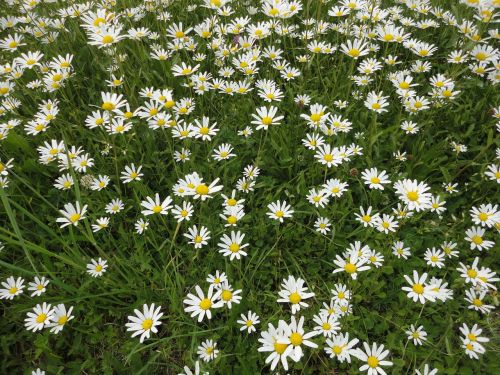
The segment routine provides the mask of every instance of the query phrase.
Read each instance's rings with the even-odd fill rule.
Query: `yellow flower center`
[[[321,120],[322,116],[320,113],[313,113],[315,114],[311,114],[310,119],[311,121],[315,122],[319,122]]]
[[[59,325],[63,325],[67,322],[68,318],[68,316],[64,315],[62,316],[58,319],[58,323]]]
[[[13,294],[17,293],[18,289],[17,287],[13,287],[9,289],[9,294]]]
[[[481,300],[477,298],[473,300],[473,305],[477,306],[478,307],[482,306],[483,304],[482,300]]]
[[[102,109],[110,111],[115,109],[117,107],[113,104],[115,103],[109,102],[104,102],[101,107]]]
[[[74,213],[74,214],[69,217],[71,218],[69,218],[72,223],[74,223],[78,221],[81,217],[82,216],[78,213]]]
[[[41,313],[41,314],[37,316],[36,321],[37,323],[41,323],[45,322],[46,318],[47,320],[47,315],[45,313]]]
[[[294,292],[289,295],[289,300],[292,304],[296,304],[300,303],[301,299],[302,299],[299,293],[295,292]]]
[[[322,326],[323,330],[327,331],[331,329],[331,325],[328,323],[326,322],[322,324]]]
[[[212,304],[211,300],[207,298],[205,298],[201,300],[199,304],[199,307],[204,310],[207,310],[211,308]]]
[[[381,105],[380,104],[376,102],[377,103],[373,103],[372,105],[372,109],[376,109],[376,110],[381,108]]]
[[[264,125],[270,125],[273,121],[272,117],[266,116],[261,119],[263,120],[261,120]]]
[[[424,288],[422,284],[417,283],[413,285],[412,289],[415,293],[419,294],[423,294],[424,290]]]
[[[229,290],[223,290],[222,295],[221,293],[221,298],[226,302],[231,300],[233,295],[233,293]]]
[[[284,353],[288,346],[288,344],[275,343],[274,346],[274,350],[275,348],[276,353],[280,354],[280,355]]]
[[[207,195],[209,193],[209,189],[207,185],[203,184],[201,184],[197,186],[195,190],[198,195]]]
[[[348,55],[352,57],[358,57],[360,54],[360,50],[356,48],[353,48],[348,51]]]
[[[350,274],[352,274],[356,272],[357,270],[357,266],[351,263],[347,263],[344,267],[345,271]]]
[[[379,361],[376,357],[372,356],[369,356],[367,360],[368,365],[372,368],[376,368],[378,365]]]
[[[336,345],[332,347],[332,351],[337,355],[339,355],[342,351],[342,347]]]
[[[105,35],[102,39],[102,43],[104,44],[108,44],[113,43],[114,39],[115,38],[111,35]]]
[[[483,240],[481,236],[476,235],[471,238],[473,243],[474,242],[477,245],[481,245],[483,242]]]
[[[411,191],[407,193],[407,198],[411,201],[417,201],[419,197],[418,192],[412,191]]]
[[[236,224],[237,220],[237,218],[236,217],[231,215],[231,217],[230,215],[227,219],[227,223],[232,225],[235,224]]]
[[[235,243],[233,243],[229,246],[229,250],[234,253],[238,252],[240,249],[240,245]]]
[[[142,326],[143,330],[147,330],[151,329],[151,328],[153,324],[153,320],[151,319],[146,319],[142,322]]]
[[[103,270],[103,266],[102,265],[98,265],[95,267],[95,271],[97,272],[101,272]]]
[[[372,177],[370,181],[370,182],[374,184],[378,184],[380,183],[380,179],[377,177]]]
[[[161,212],[162,211],[162,207],[159,205],[155,205],[152,209],[153,212],[157,214]]]
[[[476,278],[477,276],[477,271],[473,269],[469,269],[467,272],[467,276],[470,278]]]
[[[297,346],[301,345],[303,341],[302,335],[300,333],[296,332],[295,332],[290,335],[290,341],[292,345]]]

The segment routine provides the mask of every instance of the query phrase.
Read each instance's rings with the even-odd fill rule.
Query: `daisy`
[[[371,349],[367,342],[363,342],[364,351],[358,348],[354,354],[357,358],[362,361],[367,363],[359,368],[359,371],[367,371],[369,375],[375,375],[379,374],[384,375],[386,374],[384,370],[379,366],[392,366],[393,363],[384,359],[389,355],[389,350],[384,350],[384,345],[382,344],[373,343]]]
[[[192,74],[197,71],[200,66],[199,64],[198,64],[193,67],[190,65],[188,65],[184,62],[182,62],[181,65],[175,65],[172,67],[172,71],[174,76],[187,76]]]
[[[31,281],[28,285],[28,289],[29,291],[33,291],[33,293],[31,293],[31,297],[38,296],[39,296],[46,291],[46,287],[50,281],[48,280],[44,277],[40,278],[37,275],[32,283]]]
[[[277,302],[282,303],[291,303],[291,310],[292,314],[297,313],[301,307],[305,308],[309,306],[304,300],[308,299],[315,296],[316,293],[308,292],[308,288],[304,286],[305,281],[300,278],[295,279],[295,276],[289,275],[288,279],[283,279],[281,286],[282,288],[278,293],[280,298],[277,299]]]
[[[217,269],[215,275],[209,275],[206,280],[209,283],[213,285],[216,289],[220,289],[222,285],[226,280],[227,282],[227,277],[225,273],[223,271],[222,273],[218,270]]]
[[[342,182],[338,179],[328,179],[322,186],[325,191],[331,196],[336,197],[340,197],[347,191],[348,183]]]
[[[161,203],[160,198],[158,193],[156,193],[153,201],[152,197],[146,197],[146,200],[141,202],[141,206],[146,209],[141,211],[141,213],[146,216],[150,215],[155,214],[167,215],[170,208],[172,208],[172,199],[168,195]]]
[[[383,214],[382,217],[378,216],[377,217],[374,221],[374,226],[378,231],[383,232],[387,234],[390,232],[395,232],[399,225],[398,221],[392,216],[391,215]]]
[[[230,237],[225,234],[222,236],[218,245],[219,247],[219,253],[223,254],[223,256],[229,256],[231,260],[236,259],[240,260],[242,256],[247,256],[246,252],[242,250],[249,245],[248,243],[244,244],[242,243],[245,235],[239,231],[237,232],[231,231]]]
[[[437,375],[438,371],[438,369],[431,369],[429,365],[427,364],[425,364],[423,371],[423,372],[417,369],[415,371],[415,375]]]
[[[52,316],[50,321],[47,325],[50,329],[50,333],[57,334],[62,331],[66,323],[74,318],[72,314],[73,306],[72,306],[67,309],[64,304],[59,304],[54,307]]]
[[[247,333],[251,333],[256,331],[256,329],[255,325],[259,323],[260,323],[260,319],[258,315],[251,311],[247,311],[247,315],[243,314],[240,315],[241,319],[236,322],[241,325],[240,330],[240,331],[244,331],[247,330]]]
[[[197,178],[193,183],[194,188],[188,188],[185,195],[191,195],[195,199],[200,199],[203,201],[212,198],[213,194],[223,189],[223,185],[217,185],[220,179],[216,178],[210,185],[205,184],[201,178]]]
[[[417,328],[412,324],[408,330],[404,332],[408,335],[408,340],[413,340],[414,345],[421,345],[424,343],[423,342],[427,341],[427,337],[426,339],[427,334],[424,330],[424,327],[422,326],[417,327]]]
[[[271,371],[274,371],[280,361],[285,371],[288,371],[288,363],[287,358],[292,356],[293,351],[293,347],[290,343],[290,339],[286,336],[283,324],[279,324],[278,327],[274,327],[270,322],[268,325],[268,329],[261,332],[261,336],[258,340],[262,345],[258,348],[258,352],[263,352],[270,353],[265,360],[266,364],[271,363]]]
[[[342,163],[342,159],[339,153],[337,148],[333,148],[328,144],[323,144],[325,145],[318,146],[314,156],[322,165],[326,165],[326,167],[330,168],[333,166],[337,166]]]
[[[410,249],[409,247],[405,247],[404,243],[400,241],[396,241],[393,245],[392,250],[393,250],[393,254],[398,258],[404,258],[406,261],[411,254]]]
[[[329,219],[324,217],[320,217],[318,218],[317,218],[314,225],[317,231],[322,234],[325,235],[330,231],[330,228],[331,224]]]
[[[192,215],[194,210],[193,211],[193,206],[190,202],[184,201],[182,204],[182,206],[176,205],[175,206],[171,211],[178,223],[182,222],[183,221],[190,221]]]
[[[198,317],[198,322],[201,322],[205,316],[210,320],[212,318],[212,314],[211,309],[216,309],[222,307],[223,303],[220,299],[222,292],[221,290],[215,290],[212,284],[209,288],[206,297],[205,295],[200,287],[197,284],[195,287],[196,295],[189,293],[183,301],[184,305],[189,305],[184,308],[184,311],[190,313],[190,317]]]
[[[345,272],[353,279],[357,279],[357,273],[371,269],[368,265],[364,265],[369,261],[364,257],[359,257],[358,252],[354,251],[350,251],[346,256],[344,260],[339,254],[334,261],[334,264],[338,267],[332,273]]]
[[[337,358],[338,361],[342,363],[344,362],[351,363],[351,355],[355,355],[356,351],[358,350],[353,347],[360,341],[356,338],[349,340],[349,333],[344,334],[340,333],[340,334],[330,339],[327,339],[326,342],[325,352],[332,358]]]
[[[54,312],[51,305],[44,302],[42,305],[38,304],[34,307],[32,312],[28,312],[25,320],[25,326],[27,330],[35,332],[44,328],[49,324],[53,316]]]
[[[377,113],[381,113],[389,111],[385,108],[389,105],[387,101],[388,96],[383,96],[383,92],[379,92],[377,95],[377,93],[372,91],[373,92],[368,93],[368,94],[364,103],[365,107]]]
[[[221,302],[225,305],[230,309],[231,309],[232,305],[232,303],[239,304],[242,298],[239,294],[243,291],[242,290],[238,290],[234,291],[231,285],[229,285],[227,281],[225,281],[221,284],[220,289],[221,293],[220,298]]]
[[[212,361],[213,359],[217,358],[219,351],[216,347],[218,343],[212,340],[205,340],[199,347],[198,345],[197,353],[202,360],[206,362]]]
[[[422,305],[427,301],[434,302],[436,298],[436,294],[433,290],[433,286],[425,284],[428,274],[424,272],[420,277],[416,270],[413,270],[413,279],[406,275],[404,275],[405,280],[412,286],[410,287],[402,287],[402,290],[408,292],[407,296],[415,302],[419,301]]]
[[[108,266],[106,260],[102,260],[101,258],[98,258],[97,262],[95,259],[91,259],[91,263],[87,264],[87,273],[88,273],[93,277],[99,277],[103,275],[103,273],[105,273]]]
[[[124,205],[121,199],[113,199],[112,201],[105,206],[105,212],[113,215],[118,213],[124,209]]]
[[[355,213],[356,219],[358,221],[362,223],[364,227],[372,226],[373,227],[377,223],[377,219],[379,215],[378,213],[373,213],[372,215],[372,206],[369,206],[366,210],[362,207],[358,208],[360,209],[360,213]]]
[[[75,205],[68,203],[64,205],[64,209],[59,210],[60,214],[64,217],[57,218],[55,222],[61,223],[60,228],[67,227],[65,226],[72,225],[77,226],[79,221],[85,219],[85,214],[87,210],[87,204],[80,208],[80,203],[76,201]]]
[[[194,138],[200,138],[205,141],[209,141],[213,139],[211,138],[216,135],[219,130],[217,127],[217,122],[214,122],[211,126],[209,117],[203,116],[201,122],[197,119],[195,120],[195,124],[192,125],[192,129],[194,133]]]
[[[478,207],[472,207],[470,211],[471,218],[475,225],[487,226],[489,228],[493,226],[500,221],[500,212],[497,205],[487,204],[482,204]]]
[[[267,206],[270,212],[267,212],[267,215],[272,219],[279,220],[282,224],[285,218],[291,218],[294,211],[290,205],[288,205],[286,201],[282,202],[278,200],[279,201],[273,202],[271,203]]]
[[[484,299],[486,295],[487,291],[483,289],[477,290],[473,287],[465,291],[466,296],[465,299],[469,304],[468,308],[473,310],[478,311],[484,314],[489,314],[494,308],[494,306],[488,305],[484,303]]]
[[[316,207],[320,207],[324,208],[327,203],[328,205],[328,193],[324,190],[311,189],[308,194],[307,196],[307,200]]]
[[[141,234],[143,234],[146,229],[147,231],[147,229],[149,225],[149,221],[142,218],[140,218],[135,222],[134,227],[136,231],[136,233]]]
[[[109,226],[110,218],[108,217],[101,217],[96,220],[96,224],[92,224],[92,229],[94,233],[95,233]]]
[[[129,183],[133,181],[140,181],[142,176],[143,176],[143,173],[141,173],[142,166],[141,166],[136,167],[133,163],[130,165],[125,166],[125,170],[121,172],[121,176],[120,178],[123,182],[124,183]]]
[[[19,277],[15,280],[14,276],[11,276],[5,280],[7,281],[0,283],[4,287],[0,291],[0,299],[7,299],[12,300],[16,296],[22,294],[25,286],[23,278]]]
[[[375,189],[384,190],[383,184],[391,183],[387,176],[386,171],[381,171],[379,172],[377,168],[370,168],[372,169],[367,169],[363,171],[361,175],[363,180],[365,184],[369,186],[370,189]]]
[[[189,233],[185,233],[184,236],[190,240],[189,243],[194,245],[195,249],[198,249],[205,245],[207,245],[210,238],[210,232],[206,227],[202,226],[198,229],[199,228],[195,225],[187,229]]]
[[[261,107],[256,109],[257,114],[252,114],[253,119],[252,124],[257,125],[256,130],[262,129],[266,130],[272,125],[279,125],[284,116],[276,116],[278,109],[279,108],[272,106],[268,108],[266,107]]]
[[[495,241],[484,240],[483,237],[485,233],[485,229],[477,226],[475,226],[466,230],[466,235],[465,240],[470,242],[470,250],[478,249],[481,252],[483,249],[487,250],[495,245]]]
[[[426,192],[431,188],[426,184],[415,180],[403,179],[405,180],[398,181],[394,184],[394,188],[401,201],[411,210],[421,211],[430,208],[430,204],[432,196],[431,193]]]
[[[127,101],[123,99],[123,95],[114,93],[101,92],[101,96],[102,100],[101,109],[105,110],[106,111],[116,112],[127,104]]]
[[[427,249],[424,255],[424,258],[429,266],[441,268],[444,266],[445,254],[444,252],[440,250],[433,247],[432,249]]]
[[[160,320],[164,313],[160,313],[161,306],[156,307],[154,303],[149,306],[146,304],[143,305],[143,311],[137,310],[139,309],[134,309],[135,316],[133,315],[128,316],[129,323],[126,323],[127,331],[133,332],[132,337],[140,335],[140,343],[143,343],[144,340],[150,338],[151,332],[155,333],[159,332],[157,326],[161,325]]]
[[[337,316],[333,315],[324,314],[314,315],[313,320],[316,324],[314,329],[317,334],[320,335],[322,334],[325,337],[331,337],[336,334],[340,329],[340,324],[337,320]]]
[[[232,157],[236,156],[237,155],[232,153],[233,149],[233,148],[230,144],[226,143],[221,145],[216,149],[215,149],[213,154],[212,155],[213,158],[217,161],[226,160]]]
[[[290,344],[293,348],[291,355],[292,359],[297,362],[301,359],[304,354],[303,352],[302,345],[307,346],[311,348],[316,348],[319,346],[317,344],[309,340],[311,338],[319,334],[315,331],[313,331],[306,333],[303,327],[304,322],[304,318],[303,316],[297,321],[295,316],[292,315],[290,324],[286,324],[284,321],[280,321],[284,329],[285,336],[289,337]]]

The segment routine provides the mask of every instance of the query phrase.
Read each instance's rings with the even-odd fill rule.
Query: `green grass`
[[[259,332],[281,319],[290,321],[290,308],[276,302],[282,280],[291,275],[303,278],[315,296],[308,307],[297,315],[306,317],[306,332],[313,329],[312,317],[330,298],[334,283],[345,283],[351,289],[353,314],[340,319],[342,330],[362,341],[384,343],[394,366],[384,368],[390,374],[411,374],[426,363],[446,374],[493,374],[498,372],[499,326],[496,312],[486,316],[468,309],[464,296],[467,288],[457,269],[459,262],[470,264],[477,255],[481,265],[498,271],[499,246],[480,252],[470,249],[464,231],[472,226],[469,208],[499,201],[498,184],[484,177],[487,166],[495,163],[495,150],[500,144],[491,109],[500,105],[498,86],[469,72],[466,65],[446,64],[447,54],[458,47],[468,51],[475,45],[441,20],[439,28],[423,30],[408,28],[414,38],[436,44],[439,52],[427,59],[433,65],[430,73],[412,73],[419,95],[428,94],[430,75],[441,73],[454,80],[461,93],[452,102],[411,115],[404,110],[387,75],[399,69],[408,69],[418,58],[399,44],[380,43],[380,51],[368,55],[382,61],[387,54],[397,55],[402,64],[375,72],[371,85],[358,89],[347,77],[355,71],[353,60],[339,51],[329,55],[313,55],[308,63],[298,63],[295,57],[307,53],[305,40],[275,34],[258,43],[261,48],[272,45],[284,49],[284,58],[301,71],[301,77],[286,83],[264,58],[255,79],[273,79],[285,94],[282,102],[272,102],[285,117],[281,124],[245,139],[236,133],[248,125],[256,108],[266,105],[254,89],[250,94],[230,96],[211,91],[200,96],[182,85],[187,79],[172,76],[171,66],[184,62],[194,65],[191,52],[179,51],[166,62],[149,58],[151,41],[124,40],[116,44],[116,55],[126,54],[115,74],[124,77],[125,84],[116,91],[125,95],[133,110],[144,103],[138,92],[145,87],[172,88],[176,99],[191,97],[197,104],[188,121],[207,116],[221,129],[212,142],[174,139],[169,129],[152,131],[144,120],[135,118],[133,130],[121,135],[110,135],[102,129],[86,129],[84,119],[101,104],[100,92],[112,92],[105,84],[112,59],[101,50],[87,44],[87,37],[76,18],[66,18],[65,28],[53,43],[41,44],[34,36],[25,36],[26,46],[15,52],[0,51],[0,64],[9,63],[22,52],[40,50],[46,61],[58,55],[73,54],[73,75],[62,88],[50,94],[24,86],[42,73],[28,70],[17,82],[12,96],[23,102],[18,109],[0,117],[0,124],[16,117],[24,122],[0,142],[0,161],[14,160],[14,168],[8,172],[9,187],[0,191],[0,239],[6,247],[0,254],[0,281],[12,275],[31,281],[36,274],[50,279],[46,294],[31,298],[27,290],[12,301],[1,300],[0,343],[1,347],[0,374],[29,373],[38,366],[49,374],[175,374],[186,365],[193,369],[197,348],[205,339],[214,339],[221,354],[212,362],[201,365],[204,370],[219,374],[268,374],[267,353],[257,353]],[[218,177],[228,196],[247,165],[253,163],[261,169],[254,191],[243,195],[246,215],[236,229],[246,234],[248,256],[231,262],[216,251],[221,234],[230,232],[219,217],[223,200],[220,194],[205,202],[189,199],[195,206],[192,221],[178,225],[172,215],[150,218],[150,228],[142,235],[135,234],[134,222],[142,216],[140,202],[148,196],[172,197],[177,205],[183,200],[173,196],[172,188],[179,178],[196,171],[209,183]],[[390,214],[399,201],[390,183],[383,192],[367,189],[360,172],[369,167],[387,170],[392,182],[405,178],[424,181],[447,202],[442,217],[426,210],[402,222],[396,233],[386,234],[362,226],[354,218],[360,207],[372,206],[378,212]],[[363,154],[337,167],[326,170],[300,142],[310,130],[299,115],[308,111],[293,102],[297,94],[305,94],[353,123],[353,131],[327,139],[334,147],[355,143],[363,148]],[[80,173],[68,170],[75,178],[75,187],[65,192],[52,187],[60,173],[56,164],[40,165],[36,148],[51,139],[82,147],[96,160],[91,175],[109,175],[111,185],[98,193],[82,187]],[[213,319],[199,323],[184,311],[183,299],[198,285],[207,291],[206,277],[218,270],[225,272],[234,288],[243,290],[241,303],[214,311]],[[360,273],[355,281],[344,273],[332,274],[334,258],[357,240],[385,255],[383,267]],[[401,289],[414,269],[446,280],[455,297],[445,303],[414,304]],[[46,330],[34,333],[24,329],[26,313],[41,302],[74,306],[74,317],[58,336]],[[303,374],[357,373],[362,362],[354,358],[351,365],[328,358],[323,349],[324,337],[316,336],[317,349],[304,348],[304,358],[291,365],[290,373]],[[171,22],[158,21],[153,11],[137,22],[123,18],[124,29],[143,26],[163,34],[172,21],[194,26],[215,12],[201,7],[189,13],[184,8],[194,2],[180,0],[165,8],[172,14]],[[164,314],[159,332],[141,344],[126,331],[127,316],[145,303],[161,305]],[[58,99],[60,111],[48,131],[32,137],[22,129],[34,116],[42,99]],[[333,177],[350,184],[347,192],[319,210],[306,201],[307,192]],[[470,360],[462,350],[458,327],[478,323],[489,340],[479,360]],[[458,242],[459,258],[447,259],[443,269],[429,268],[423,258],[426,248],[438,247],[444,241]],[[88,217],[75,227],[59,228],[56,219],[65,203],[78,201],[89,206]],[[304,0],[302,13],[287,22],[299,25],[306,18],[335,22],[326,12],[335,4]],[[111,217],[110,228],[93,234],[91,224],[104,214],[104,206],[116,197],[122,199],[126,209]],[[183,235],[192,224],[208,226],[212,234],[208,246],[195,250]],[[290,203],[296,213],[282,225],[267,218],[268,204],[279,199]],[[382,91],[389,96],[389,112],[377,115],[362,104],[369,91]],[[240,331],[236,320],[250,309],[262,319],[252,336]],[[423,325],[428,333],[428,344],[414,347],[405,333],[410,324]],[[120,173],[130,164],[143,165],[144,180],[125,185],[119,179]],[[84,271],[91,258],[105,258],[110,266],[101,278],[92,278]],[[214,148],[222,143],[231,143],[237,157],[219,163],[210,158]],[[200,39],[198,51],[208,53],[199,70],[218,74],[214,55]],[[472,11],[464,5],[433,1],[463,19],[472,19]],[[406,261],[392,255],[391,244],[399,239],[411,248],[412,256]],[[332,30],[315,38],[338,47],[347,40],[346,36]],[[332,231],[324,236],[313,230],[317,216],[329,217]],[[54,10],[68,4],[38,4],[35,13],[54,18]],[[184,146],[192,152],[191,161],[176,164],[172,154]],[[410,119],[421,127],[417,135],[405,135],[399,124]],[[449,145],[453,141],[467,145],[469,151],[457,155]],[[243,2],[233,1],[236,13],[228,19],[247,14]],[[442,183],[458,183],[458,194],[445,194]],[[16,8],[0,2],[0,13],[20,15]],[[136,1],[117,1],[116,11],[143,3]],[[497,293],[490,289],[485,302],[497,306]],[[408,161],[400,162],[392,156],[395,151],[407,152]],[[332,104],[337,100],[348,100],[348,107],[340,111]],[[498,241],[498,230],[487,229],[486,239]],[[264,14],[256,14],[252,21],[266,21]],[[493,26],[477,22],[484,33]],[[240,81],[245,77],[238,71],[231,79]],[[403,5],[405,16],[418,17]],[[361,99],[352,98],[355,89],[361,92]],[[101,153],[109,145],[113,146],[107,156]],[[2,30],[0,40],[13,32]],[[156,41],[166,47],[166,37]],[[396,2],[382,2],[384,8]]]

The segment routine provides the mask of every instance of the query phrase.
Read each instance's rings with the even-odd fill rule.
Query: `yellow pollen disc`
[[[377,367],[379,362],[377,358],[373,356],[369,356],[367,360],[368,365],[372,368],[376,368]]]
[[[58,323],[59,325],[63,325],[67,322],[68,318],[68,316],[64,315],[62,316],[58,319]]]
[[[372,109],[380,109],[381,107],[382,106],[378,103],[373,103],[372,105]]]
[[[207,127],[201,127],[199,130],[200,134],[205,135],[209,134],[209,128]]]
[[[233,243],[229,246],[229,250],[234,253],[238,252],[240,249],[240,245],[235,243]]]
[[[352,274],[356,272],[357,268],[354,264],[350,263],[347,263],[344,267],[345,271],[350,274]]]
[[[417,283],[413,285],[412,289],[415,293],[419,294],[423,294],[424,290],[424,288],[422,284],[419,284]]]
[[[151,328],[153,324],[153,320],[151,319],[146,319],[142,322],[142,326],[143,330],[147,330],[151,329]]]
[[[295,332],[290,335],[290,340],[292,345],[297,346],[301,345],[303,341],[302,335],[300,333],[296,332]]]
[[[157,214],[161,212],[162,211],[162,207],[159,205],[155,205],[152,209],[153,212]]]
[[[40,285],[37,285],[37,290],[43,290],[44,286],[42,284],[38,284]]]
[[[323,158],[325,161],[330,162],[333,160],[333,156],[330,154],[325,154]]]
[[[372,177],[370,181],[370,182],[374,184],[378,184],[380,183],[380,179],[377,177]]]
[[[18,288],[14,287],[13,287],[9,289],[9,294],[15,294],[18,290]]]
[[[483,303],[479,298],[478,300],[477,298],[473,300],[473,305],[477,306],[478,307],[483,305]]]
[[[211,300],[207,298],[205,298],[201,300],[199,304],[199,307],[204,310],[207,310],[211,308],[212,304]]]
[[[36,319],[37,324],[38,323],[42,323],[45,322],[46,318],[47,320],[47,315],[45,313],[41,313],[43,314],[38,315]]]
[[[489,215],[486,213],[480,213],[478,216],[481,221],[485,221],[488,220]]]
[[[266,116],[261,119],[261,120],[264,125],[270,125],[273,121],[272,117]]]
[[[113,110],[117,107],[111,102],[104,102],[101,107],[102,109],[110,111],[111,110]]]
[[[209,192],[209,188],[205,184],[201,184],[197,186],[195,190],[197,194],[202,195],[207,195]]]
[[[101,272],[103,270],[103,266],[102,265],[98,265],[95,267],[95,271],[97,272]]]
[[[78,213],[74,213],[76,214],[71,215],[69,219],[73,223],[77,222],[81,217],[82,216]]]
[[[327,331],[331,329],[331,325],[328,323],[326,322],[322,324],[323,331],[324,330],[326,330]]]
[[[315,122],[319,122],[321,120],[322,116],[320,113],[313,113],[315,114],[311,114],[310,119],[311,121]]]
[[[336,355],[338,355],[342,352],[342,348],[339,346],[334,346],[333,345],[332,350]]]
[[[233,295],[231,291],[229,290],[223,290],[222,295],[221,293],[221,298],[226,302],[231,300]]]
[[[105,35],[102,39],[102,43],[105,44],[109,44],[113,42],[114,40],[113,36],[109,35]]]
[[[476,244],[477,245],[479,245],[483,243],[483,241],[482,237],[481,237],[477,235],[476,235],[471,238],[472,242]]]
[[[411,191],[407,193],[407,198],[411,201],[417,201],[419,197],[418,192],[412,191]]]
[[[274,345],[274,349],[276,352],[276,353],[280,354],[280,355],[284,353],[288,346],[288,344],[275,343]]]
[[[232,225],[235,224],[236,224],[237,220],[238,219],[234,216],[229,216],[227,219],[227,223]]]
[[[284,216],[284,212],[280,210],[279,210],[277,211],[276,211],[275,215],[280,218]]]
[[[289,301],[293,304],[297,304],[300,303],[301,299],[301,297],[299,293],[295,292],[293,293],[291,293],[289,297]]]

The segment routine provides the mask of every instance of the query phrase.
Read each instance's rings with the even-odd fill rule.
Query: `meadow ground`
[[[96,1],[0,0],[0,374],[357,374],[500,374],[497,274],[499,263],[500,103],[499,0],[301,0],[178,0],[100,0]]]

